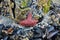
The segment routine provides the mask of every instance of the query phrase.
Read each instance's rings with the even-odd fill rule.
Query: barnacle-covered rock
[[[52,2],[50,1],[52,0],[14,0],[16,1],[12,0],[6,0],[2,1],[0,0],[1,2],[0,10],[1,8],[0,13],[1,13],[0,16],[0,40],[53,40],[54,37],[54,40],[58,40],[60,35],[60,6]],[[14,11],[12,12],[12,7],[13,9],[14,10],[15,10],[15,13],[13,14]],[[11,1],[14,1],[16,6],[13,5],[15,4]],[[15,18],[12,17],[16,16],[15,17]]]

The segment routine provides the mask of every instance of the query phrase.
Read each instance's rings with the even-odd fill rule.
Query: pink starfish
[[[30,11],[27,17],[28,18],[20,22],[20,25],[25,26],[32,26],[37,25],[35,24],[39,21],[38,20],[32,19],[32,13]]]

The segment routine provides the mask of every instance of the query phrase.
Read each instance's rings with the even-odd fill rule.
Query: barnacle
[[[34,16],[35,17],[33,18],[38,20],[40,16],[40,15],[35,14]]]

